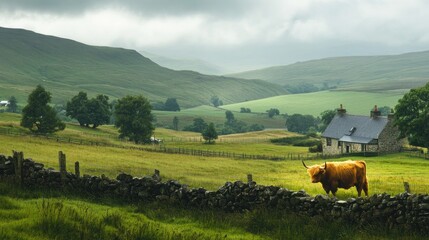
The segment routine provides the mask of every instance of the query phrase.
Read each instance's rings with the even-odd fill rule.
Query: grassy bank
[[[421,239],[425,237],[424,233],[415,232],[403,229],[388,229],[384,226],[369,224],[358,226],[336,221],[328,221],[322,217],[312,217],[300,216],[281,210],[272,211],[261,209],[244,213],[228,213],[210,210],[194,209],[188,209],[163,203],[140,203],[135,205],[104,198],[91,198],[87,196],[79,196],[68,193],[42,190],[36,191],[23,190],[0,184],[0,239],[27,239],[34,240],[57,239],[160,239],[164,240],[177,239],[307,239]]]

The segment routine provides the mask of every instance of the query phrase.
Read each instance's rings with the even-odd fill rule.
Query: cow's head
[[[315,165],[308,167],[305,164],[303,160],[302,161],[302,162],[308,173],[311,179],[312,183],[322,182],[321,181],[326,171],[326,161],[324,165],[324,166],[319,165]]]

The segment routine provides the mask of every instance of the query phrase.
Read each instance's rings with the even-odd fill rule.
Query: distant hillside
[[[144,51],[138,51],[143,55],[147,57],[156,63],[162,66],[175,70],[189,70],[198,72],[203,74],[214,75],[221,75],[226,72],[221,67],[205,61],[198,59],[178,59],[161,56]]]
[[[27,30],[0,28],[0,99],[5,99],[12,95],[22,102],[26,100],[28,94],[37,84],[41,84],[53,94],[53,102],[62,104],[80,91],[86,91],[90,95],[102,93],[114,98],[130,95],[142,94],[152,101],[164,101],[169,97],[175,97],[183,108],[209,103],[211,95],[218,95],[225,104],[285,94],[287,92],[277,85],[258,80],[252,81],[225,77],[209,76],[190,71],[176,71],[162,67],[132,50],[117,48],[89,46],[72,40],[38,34]]]
[[[309,114],[318,117],[323,110],[333,110],[337,108],[342,104],[350,114],[361,115],[368,115],[375,105],[382,107],[387,106],[393,109],[403,95],[405,91],[401,90],[393,90],[391,91],[373,92],[351,91],[322,91],[310,93],[296,94],[291,94],[256,100],[222,106],[222,109],[234,111],[240,111],[241,108],[250,108],[253,113],[264,113],[271,108],[278,108],[281,114],[287,114],[291,115],[296,113],[301,114]]]
[[[423,52],[410,53],[398,55],[384,56],[342,57],[329,58],[295,63],[290,65],[273,67],[229,75],[230,76],[249,79],[259,79],[285,86],[292,92],[306,92],[304,90],[320,90],[336,88],[345,90],[368,91],[372,91],[402,89],[408,89],[423,85],[429,81],[429,51]]]

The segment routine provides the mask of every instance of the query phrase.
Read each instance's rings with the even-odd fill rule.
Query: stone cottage
[[[341,105],[333,119],[322,134],[322,139],[323,153],[326,154],[363,153],[377,153],[396,152],[400,151],[401,147],[404,143],[404,139],[398,139],[399,135],[399,130],[394,126],[393,121],[394,114],[390,114],[386,117],[381,115],[381,113],[376,106],[370,112],[370,116],[349,115]]]

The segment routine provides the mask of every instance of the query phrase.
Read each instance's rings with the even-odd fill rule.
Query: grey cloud
[[[99,8],[114,7],[121,7],[137,13],[143,14],[147,16],[158,15],[176,15],[199,14],[207,14],[215,16],[234,17],[239,17],[241,12],[246,11],[246,9],[261,1],[253,0],[187,0],[183,1],[167,0],[79,0],[14,0],[12,1],[0,1],[0,8],[11,10],[21,10],[57,14],[74,14]]]

